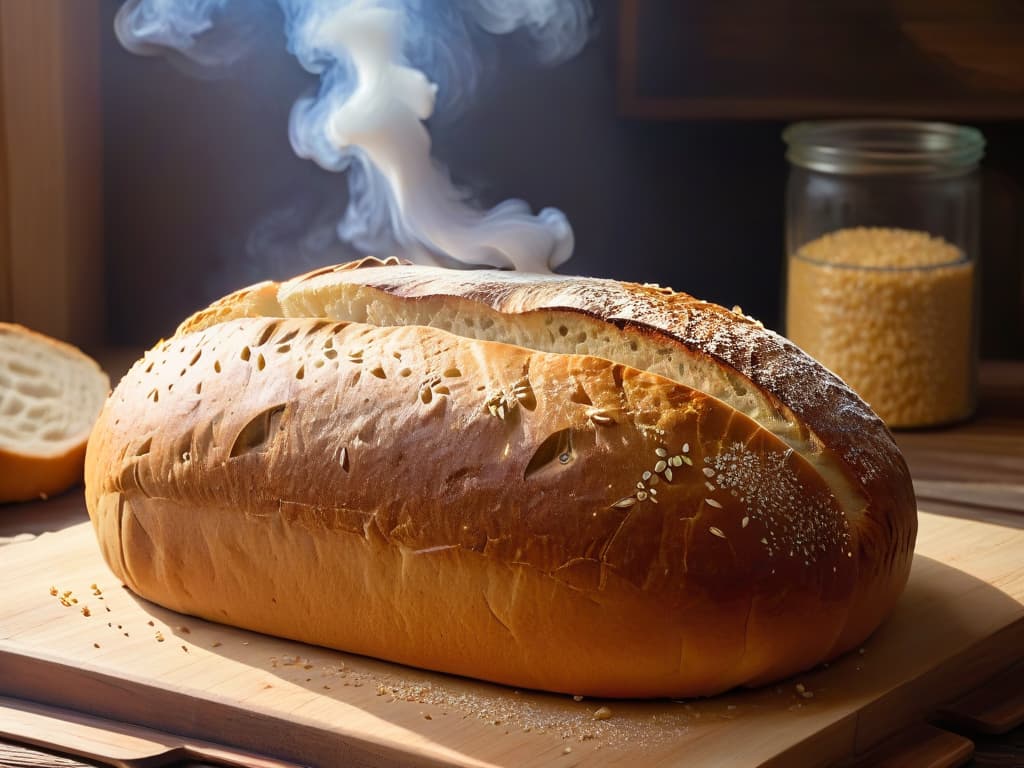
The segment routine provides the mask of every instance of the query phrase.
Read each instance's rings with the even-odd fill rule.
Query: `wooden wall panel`
[[[98,52],[98,0],[0,0],[0,63],[3,98],[3,183],[6,193],[7,238],[0,237],[6,271],[7,314],[12,320],[57,337],[87,345],[99,342],[102,330],[101,187]]]

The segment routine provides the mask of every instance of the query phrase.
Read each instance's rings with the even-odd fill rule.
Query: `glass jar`
[[[783,132],[790,167],[786,200],[785,333],[792,341],[847,381],[891,427],[923,427],[955,422],[969,417],[975,408],[978,348],[977,271],[980,190],[978,166],[984,151],[984,139],[978,130],[948,124],[906,121],[824,121],[793,124]]]

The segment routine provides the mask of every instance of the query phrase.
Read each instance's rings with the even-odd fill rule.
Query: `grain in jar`
[[[834,231],[804,245],[789,257],[786,325],[788,337],[848,382],[891,427],[914,427],[952,422],[968,417],[974,407],[974,354],[971,322],[975,265],[954,245],[924,232],[893,228],[853,227]]]

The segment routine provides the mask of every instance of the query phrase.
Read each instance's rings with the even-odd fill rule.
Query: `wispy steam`
[[[227,67],[252,47],[253,14],[269,13],[277,4],[282,12],[289,49],[306,69],[320,76],[318,95],[298,100],[291,113],[290,133],[295,152],[332,171],[347,170],[351,201],[338,228],[341,237],[367,253],[385,254],[397,250],[422,261],[458,262],[543,271],[558,266],[572,255],[572,230],[562,212],[548,208],[533,216],[526,202],[511,199],[486,212],[474,208],[430,155],[431,141],[424,123],[437,108],[455,109],[476,86],[480,67],[474,41],[482,31],[501,35],[522,29],[532,37],[539,60],[550,65],[575,55],[586,43],[592,19],[588,0],[276,0],[128,0],[115,21],[119,38],[130,50],[149,54],[170,50],[202,66]]]

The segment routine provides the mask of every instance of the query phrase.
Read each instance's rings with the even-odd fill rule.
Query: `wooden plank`
[[[1009,671],[999,675],[942,710],[938,714],[939,720],[972,734],[1002,735],[1024,724],[1024,663]]]
[[[85,763],[80,760],[65,757],[24,747],[18,744],[6,743],[0,740],[0,768],[90,768],[98,763]]]
[[[886,740],[847,768],[900,768],[904,766],[914,766],[918,768],[956,768],[967,763],[974,754],[974,745],[970,740],[922,722]]]
[[[98,46],[98,0],[0,2],[0,66],[2,77],[5,162],[3,171],[8,232],[5,269],[10,319],[45,333],[80,344],[93,345],[102,339],[101,193]]]
[[[1024,486],[1010,483],[923,480],[915,479],[914,488],[918,500],[932,500],[972,507],[983,507],[1024,513]]]
[[[239,766],[243,768],[300,768],[297,764],[228,749],[215,745],[126,724],[102,720],[96,717],[8,698],[0,697],[0,735],[17,736],[22,742],[122,768],[178,764],[184,758],[205,759],[224,766]]]
[[[341,753],[356,763],[488,765],[600,764],[686,764],[823,765],[859,753],[938,706],[969,691],[1018,659],[1024,644],[1024,530],[1019,516],[985,511],[977,521],[922,513],[917,557],[908,588],[894,615],[859,652],[774,686],[685,702],[600,702],[522,691],[429,673],[246,632],[174,614],[139,599],[118,586],[101,561],[88,523],[0,549],[7,579],[0,614],[0,691],[13,695],[301,762],[336,764]],[[67,609],[48,593],[51,585],[74,593],[80,602]],[[592,713],[605,704],[613,711],[610,720],[595,720]],[[796,689],[797,682],[814,695],[805,699]]]

